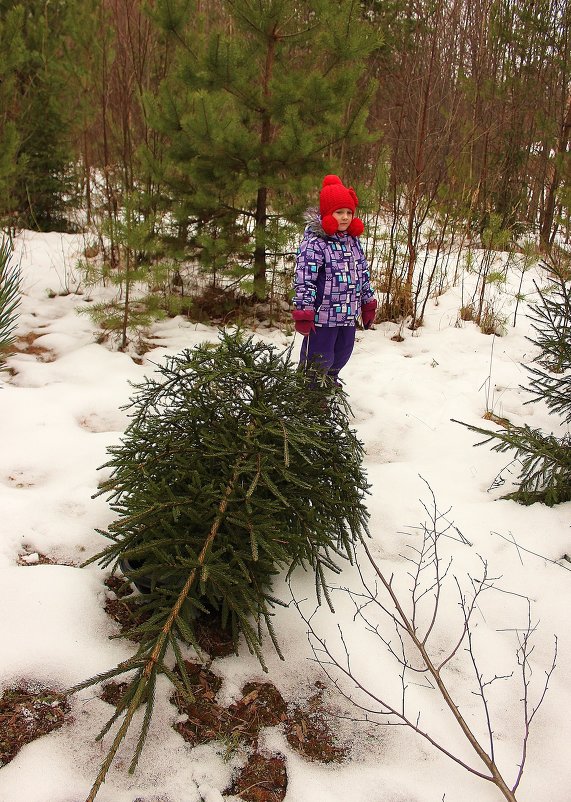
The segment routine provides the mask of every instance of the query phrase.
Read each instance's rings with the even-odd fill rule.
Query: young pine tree
[[[4,239],[0,243],[0,366],[2,363],[5,355],[14,340],[13,333],[17,318],[17,312],[20,301],[20,268],[11,261],[12,253],[11,241]]]
[[[139,209],[137,193],[125,194],[121,219],[108,218],[103,226],[103,233],[112,238],[115,244],[115,270],[109,270],[109,266],[103,262],[100,270],[83,264],[84,274],[92,283],[104,278],[117,288],[117,297],[112,300],[107,300],[81,310],[84,314],[88,314],[102,329],[106,336],[115,337],[115,344],[124,351],[133,337],[138,337],[145,328],[162,313],[151,294],[144,291],[152,275],[152,255],[153,245],[152,230],[153,220],[144,218]]]
[[[169,359],[158,371],[158,376],[139,385],[130,405],[132,420],[120,445],[110,448],[111,460],[104,466],[113,470],[99,492],[108,495],[117,517],[104,534],[112,543],[89,561],[121,568],[130,581],[147,584],[140,611],[144,619],[130,634],[140,641],[136,655],[112,671],[87,681],[84,686],[127,672],[135,672],[109,726],[125,711],[126,715],[94,788],[98,788],[141,699],[148,706],[133,766],[142,748],[150,718],[157,675],[165,674],[185,696],[189,693],[180,643],[198,647],[196,631],[197,617],[210,617],[231,632],[236,645],[240,635],[264,667],[263,638],[265,629],[281,655],[278,639],[272,625],[272,608],[277,602],[271,586],[277,573],[301,566],[314,574],[318,598],[327,593],[326,572],[338,572],[337,559],[352,559],[355,542],[366,534],[368,517],[364,501],[368,486],[362,467],[363,448],[348,424],[347,408],[342,391],[331,400],[332,388],[315,380],[311,384],[289,359],[274,348],[239,335],[222,334],[220,345],[204,344]]]
[[[532,307],[530,316],[535,334],[530,340],[540,351],[531,364],[526,366],[530,377],[530,385],[526,388],[533,396],[529,403],[544,401],[550,413],[560,416],[564,424],[571,422],[571,290],[569,271],[552,265],[550,270],[553,281],[549,291],[538,290],[541,302]],[[520,466],[517,490],[505,496],[525,504],[531,504],[537,501],[550,505],[571,500],[571,436],[568,432],[559,437],[525,425],[521,427],[509,426],[506,430],[494,431],[473,426],[467,428],[486,436],[478,445],[494,441],[493,450],[500,452],[513,451]]]
[[[0,219],[11,217],[16,207],[14,191],[19,172],[18,155],[21,139],[17,124],[19,101],[18,73],[25,62],[26,57],[22,34],[22,24],[24,9],[21,4],[5,11],[0,17],[0,51],[2,55],[0,62]]]
[[[8,106],[0,106],[0,144],[10,149],[10,211],[18,212],[21,224],[44,230],[67,228],[66,212],[73,193],[73,164],[78,154],[75,140],[77,107],[80,84],[70,66],[76,66],[77,58],[74,45],[74,34],[78,27],[87,25],[90,4],[73,0],[66,2],[50,3],[43,0],[30,0],[24,4],[0,0],[0,43],[5,63],[0,68],[0,99],[9,98]],[[6,175],[6,151],[0,154],[0,189],[2,185],[2,174]],[[0,200],[0,213],[5,202],[3,196]]]
[[[301,4],[291,0],[266,0],[253,4],[247,0],[228,0],[203,12],[189,0],[156,3],[154,17],[173,38],[174,64],[153,107],[154,124],[170,141],[163,163],[163,183],[179,226],[188,233],[188,249],[208,264],[211,239],[224,246],[229,264],[252,277],[252,294],[261,300],[267,295],[266,273],[269,255],[281,252],[284,227],[270,224],[277,218],[293,220],[305,204],[309,189],[315,189],[323,175],[324,165],[335,160],[343,146],[370,140],[365,123],[374,83],[364,76],[368,56],[378,46],[379,36],[370,24],[361,20],[359,3],[340,4],[315,0]]]

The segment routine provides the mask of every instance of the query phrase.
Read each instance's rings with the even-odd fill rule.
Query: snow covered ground
[[[473,446],[478,437],[450,419],[481,425],[486,406],[515,423],[557,431],[557,423],[540,404],[524,405],[525,363],[533,356],[524,304],[516,325],[502,338],[485,337],[473,323],[457,324],[461,290],[454,288],[428,303],[424,326],[393,342],[396,326],[388,323],[358,334],[356,350],[343,375],[354,414],[354,425],[367,450],[366,467],[370,482],[371,550],[406,606],[410,606],[410,558],[422,541],[419,524],[429,520],[432,488],[439,510],[456,526],[439,539],[443,567],[452,559],[429,647],[437,662],[451,648],[463,626],[457,583],[468,594],[485,561],[497,587],[483,594],[473,616],[474,651],[485,683],[504,675],[486,687],[498,765],[510,785],[517,776],[523,732],[521,675],[515,652],[528,623],[527,597],[531,599],[535,649],[530,657],[530,705],[537,703],[553,658],[554,636],[558,637],[557,665],[544,702],[532,724],[526,769],[516,796],[520,802],[568,802],[571,795],[571,720],[570,564],[560,559],[571,552],[570,505],[523,507],[499,497],[510,489],[507,456]],[[73,282],[73,267],[85,244],[79,237],[23,232],[16,241],[16,258],[22,262],[24,291],[17,335],[30,341],[29,353],[11,355],[0,381],[0,693],[23,680],[63,689],[114,666],[133,652],[130,641],[109,638],[118,627],[104,611],[106,574],[95,565],[81,569],[78,564],[103,546],[95,527],[105,529],[113,516],[104,498],[94,498],[108,446],[119,442],[128,418],[120,408],[133,392],[128,382],[141,380],[166,355],[218,337],[215,329],[177,318],[157,323],[151,331],[157,346],[137,364],[130,356],[96,344],[97,329],[76,307],[86,306],[85,296],[57,294]],[[351,748],[350,759],[340,765],[309,763],[291,749],[279,727],[266,730],[263,744],[286,755],[289,781],[286,802],[491,802],[502,798],[498,788],[468,772],[407,727],[371,727],[340,718],[339,735]],[[126,773],[136,734],[128,736],[97,798],[102,802],[217,802],[241,756],[239,751],[228,761],[219,742],[191,749],[171,726],[179,715],[170,702],[167,681],[159,683],[157,705],[146,746],[135,775]],[[112,709],[91,689],[72,697],[72,722],[24,747],[13,761],[0,769],[0,802],[83,802],[110,743],[93,741]],[[216,660],[211,668],[224,679],[220,698],[225,704],[238,697],[246,680],[271,680],[289,700],[303,695],[322,674],[312,658],[306,626],[293,604],[276,612],[276,628],[287,658],[282,663],[267,643],[268,676],[248,653]],[[336,624],[342,625],[356,677],[373,693],[399,706],[402,697],[398,669],[386,645],[360,621],[346,591],[334,592],[335,617],[325,607],[313,618],[317,631],[342,658]],[[407,709],[414,723],[420,709],[419,726],[476,769],[484,770],[436,691],[421,677],[407,689]],[[485,749],[489,748],[484,705],[477,693],[471,657],[462,647],[443,673],[451,692]],[[295,575],[292,589],[308,615],[315,606],[311,576]],[[394,630],[379,610],[368,608],[372,623],[396,645]],[[360,591],[357,569],[348,566],[332,583]],[[264,331],[264,339],[282,346],[292,341],[279,331]],[[331,690],[328,701],[351,715],[357,715]],[[504,313],[509,314],[517,286],[502,299]],[[36,564],[36,553],[47,555],[59,564]],[[287,600],[290,588],[278,581],[276,593]],[[502,487],[489,488],[500,473],[507,481]],[[428,597],[419,606],[419,615],[428,615]],[[538,273],[526,275],[527,290]],[[372,572],[362,559],[365,577]]]

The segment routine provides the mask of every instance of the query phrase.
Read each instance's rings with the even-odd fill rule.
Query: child
[[[303,335],[299,365],[310,363],[337,384],[339,372],[349,360],[354,346],[356,320],[360,313],[363,325],[367,330],[374,321],[377,303],[370,285],[369,269],[358,236],[365,230],[362,221],[353,216],[359,201],[352,187],[345,187],[337,175],[328,175],[324,178],[320,196],[319,214],[316,208],[306,213],[307,226],[297,255],[292,316],[296,330]]]

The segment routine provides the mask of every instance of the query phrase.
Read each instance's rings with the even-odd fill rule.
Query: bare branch
[[[314,616],[306,617],[292,591],[292,599],[308,628],[308,638],[314,657],[340,695],[363,715],[353,719],[377,726],[398,725],[407,726],[452,760],[474,775],[493,783],[508,802],[516,802],[515,792],[520,782],[526,760],[530,726],[545,697],[556,664],[557,642],[551,666],[545,673],[545,682],[536,704],[530,702],[534,626],[531,622],[531,600],[525,595],[498,586],[501,577],[491,575],[487,561],[480,556],[481,572],[478,576],[468,574],[468,588],[464,589],[458,578],[453,576],[458,595],[460,631],[448,653],[437,661],[431,656],[428,646],[430,636],[437,631],[444,586],[452,577],[452,557],[443,558],[440,552],[440,541],[452,524],[439,510],[431,490],[432,503],[423,506],[429,519],[415,530],[421,544],[407,543],[405,559],[410,568],[406,573],[410,581],[403,594],[393,574],[385,575],[381,564],[375,559],[367,542],[363,541],[362,546],[373,574],[372,579],[357,559],[355,563],[361,584],[357,590],[347,587],[329,588],[349,595],[355,607],[353,622],[362,624],[368,634],[376,637],[397,667],[393,679],[398,680],[400,700],[390,699],[395,690],[378,692],[359,676],[359,668],[351,661],[350,647],[342,629],[338,625],[338,641],[334,647],[318,634]],[[512,681],[515,672],[493,672],[488,676],[480,669],[475,634],[475,612],[485,621],[484,595],[491,591],[502,592],[515,600],[522,599],[527,603],[528,618],[527,627],[498,630],[514,632],[518,641],[517,658],[521,675],[524,730],[520,763],[514,785],[510,789],[496,761],[495,736],[490,689],[495,683]],[[412,705],[411,692],[413,687],[437,690],[483,768],[473,765],[449,749],[421,724],[422,704]],[[460,660],[474,678],[474,686],[467,691],[479,698],[487,736],[487,748],[483,747],[448,688],[442,672],[454,657]]]
[[[516,548],[522,564],[523,566],[523,561],[520,552],[522,551],[539,558],[545,561],[558,566],[567,571],[571,571],[571,567],[563,564],[557,560],[554,560],[524,547],[520,544],[516,542],[511,532],[509,538],[501,533],[493,531],[490,533],[495,534],[508,542],[513,544]]]

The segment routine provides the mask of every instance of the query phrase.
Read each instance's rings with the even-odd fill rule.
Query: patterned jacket
[[[315,326],[333,327],[354,325],[363,305],[375,297],[370,285],[369,269],[359,239],[350,235],[337,233],[330,236],[323,231],[318,210],[309,210],[306,214],[307,226],[297,255],[295,272],[293,305],[295,309],[313,309],[315,313]]]

